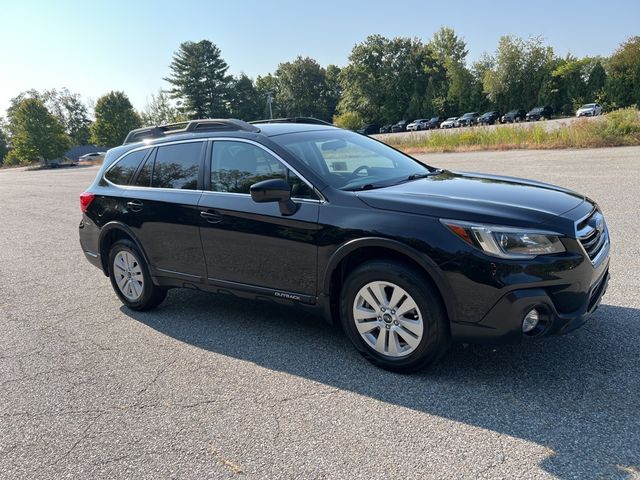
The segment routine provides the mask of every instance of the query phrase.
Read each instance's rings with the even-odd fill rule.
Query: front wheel
[[[109,256],[109,263],[110,267],[109,274],[113,289],[123,304],[134,310],[147,310],[158,306],[166,297],[167,289],[153,284],[149,271],[143,257],[133,242],[129,240],[120,240],[112,246]]]
[[[398,262],[374,261],[361,265],[347,277],[341,293],[341,322],[348,337],[364,357],[379,367],[396,372],[409,372],[418,370],[438,360],[447,350],[449,343],[449,333],[447,317],[439,297],[431,284],[420,271]]]

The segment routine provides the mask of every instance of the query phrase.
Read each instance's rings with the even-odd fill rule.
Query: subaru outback
[[[610,237],[601,211],[594,201],[576,192],[535,181],[506,177],[450,171],[429,166],[376,140],[319,122],[301,124],[299,120],[255,123],[227,119],[207,120],[133,130],[121,146],[109,150],[93,184],[81,195],[80,245],[87,259],[109,277],[116,294],[124,305],[134,310],[152,309],[164,300],[168,289],[182,287],[298,306],[323,315],[330,322],[339,322],[356,349],[378,366],[395,371],[413,371],[437,360],[452,342],[521,342],[567,332],[581,326],[597,307],[607,287]]]

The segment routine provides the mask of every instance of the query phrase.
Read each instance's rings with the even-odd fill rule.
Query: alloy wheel
[[[353,306],[353,318],[357,329],[364,341],[379,354],[391,357],[402,357],[411,354],[418,346],[422,340],[424,328],[423,317],[417,304],[408,292],[399,286],[388,281],[375,281],[367,284],[360,289],[356,295]]]
[[[134,255],[127,251],[122,250],[115,255],[113,265],[113,273],[117,285],[121,293],[129,300],[135,302],[141,297],[144,289],[144,276],[139,262]]]

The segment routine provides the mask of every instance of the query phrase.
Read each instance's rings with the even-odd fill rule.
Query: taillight
[[[95,197],[95,194],[88,192],[83,192],[80,196],[80,206],[82,213],[85,213],[87,209]]]

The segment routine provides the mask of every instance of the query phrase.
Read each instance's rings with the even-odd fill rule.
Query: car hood
[[[396,185],[357,193],[359,197],[364,203],[373,208],[452,219],[522,227],[545,225],[568,234],[574,233],[574,222],[592,208],[590,204],[578,209],[581,205],[586,204],[584,196],[570,190],[539,182],[509,177],[463,172],[441,171],[436,174],[425,178]],[[575,210],[579,210],[573,215],[563,215]]]
[[[581,108],[576,111],[578,112],[585,112],[594,111],[595,109],[595,107],[587,107],[585,108]]]

